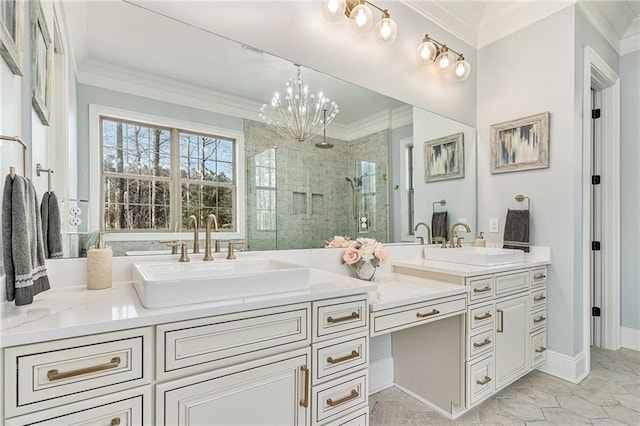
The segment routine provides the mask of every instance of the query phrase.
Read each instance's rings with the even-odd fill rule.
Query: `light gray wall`
[[[551,246],[552,262],[548,272],[548,321],[547,342],[550,350],[574,356],[577,340],[581,339],[582,330],[574,324],[576,306],[574,297],[576,290],[575,263],[579,260],[572,241],[577,237],[573,224],[580,219],[580,205],[574,200],[579,152],[574,142],[574,8],[569,7],[513,34],[480,49],[478,53],[478,95],[477,99],[478,159],[477,165],[478,181],[478,228],[487,230],[489,218],[500,218],[500,233],[486,233],[487,242],[502,242],[504,222],[507,208],[521,208],[513,197],[520,193],[531,197],[531,217],[530,240],[533,245]],[[550,111],[549,168],[492,175],[490,171],[490,125],[540,113]]]
[[[78,153],[78,194],[79,198],[89,199],[89,105],[94,104],[165,117],[239,131],[243,131],[243,120],[239,118],[151,99],[83,84],[77,84],[77,91]]]
[[[621,232],[621,326],[640,330],[640,263],[640,227],[638,223],[640,208],[640,100],[640,50],[620,57],[620,80],[621,102],[620,162]]]

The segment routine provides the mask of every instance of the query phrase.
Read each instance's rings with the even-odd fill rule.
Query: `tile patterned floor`
[[[553,425],[640,425],[640,352],[624,349],[613,351],[593,349],[591,353],[591,374],[577,385],[537,371],[530,373],[457,419],[449,420],[401,391],[393,387],[370,396],[370,426],[420,425],[534,425],[538,426]]]

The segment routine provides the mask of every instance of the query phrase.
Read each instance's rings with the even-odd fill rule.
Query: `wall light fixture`
[[[329,20],[336,21],[343,15],[349,18],[350,25],[353,30],[358,33],[365,33],[372,27],[373,21],[373,14],[369,5],[382,13],[382,17],[375,26],[374,33],[377,41],[382,44],[387,44],[391,43],[396,39],[397,33],[397,24],[390,17],[388,10],[379,7],[367,0],[321,0],[323,15]]]
[[[453,72],[453,74],[458,81],[466,80],[470,74],[471,69],[470,65],[465,59],[463,54],[457,52],[446,45],[428,36],[428,34],[424,36],[422,43],[418,46],[416,59],[419,64],[426,64],[435,63],[438,70],[445,72]],[[452,52],[459,56],[456,62]]]

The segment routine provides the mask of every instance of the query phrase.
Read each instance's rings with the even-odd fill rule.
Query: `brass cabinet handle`
[[[491,313],[490,312],[486,312],[483,316],[474,316],[474,320],[482,320],[487,319],[492,317]]]
[[[541,353],[545,352],[547,348],[545,347],[539,347],[541,348],[537,348],[536,347],[535,352],[540,353]]]
[[[540,317],[535,317],[533,320],[534,323],[538,323],[543,321],[547,319],[543,316],[538,316]]]
[[[110,362],[105,364],[83,368],[66,372],[61,373],[56,369],[49,370],[47,373],[47,376],[50,381],[59,380],[68,378],[92,373],[110,369],[117,368],[121,361],[120,357],[113,357]]]
[[[538,296],[534,296],[534,301],[541,301],[546,299],[546,298],[543,293],[542,295]]]
[[[534,280],[538,280],[546,278],[546,275],[543,273],[538,273],[540,274],[535,274],[534,276]]]
[[[503,311],[499,309],[497,310],[498,316],[498,326],[496,332],[501,333],[505,330],[502,329],[504,328],[503,319]]]
[[[117,426],[121,424],[121,419],[118,417],[111,419],[110,426]]]
[[[330,397],[326,402],[330,407],[334,407],[359,397],[359,392],[355,389],[353,389],[349,395],[340,399],[333,401]]]
[[[357,312],[353,312],[349,315],[344,317],[335,318],[331,317],[331,316],[327,318],[327,322],[332,323],[337,323],[351,320],[360,318],[360,314]]]
[[[300,401],[300,405],[306,408],[308,408],[309,404],[309,376],[310,372],[308,367],[305,365],[300,366],[300,368],[304,373],[304,398]]]
[[[349,360],[356,358],[360,356],[359,352],[356,350],[352,350],[351,354],[342,357],[336,358],[331,357],[331,356],[327,358],[327,362],[331,364],[336,364]]]
[[[484,376],[486,377],[482,380],[476,380],[476,383],[479,385],[484,385],[488,383],[492,380],[491,377],[487,376]]]
[[[415,315],[419,318],[429,317],[440,313],[441,312],[434,308],[432,311],[427,313],[423,314],[419,312]]]
[[[485,338],[483,342],[479,343],[475,342],[474,341],[473,346],[477,348],[485,346],[491,343],[491,341],[489,338]]]
[[[482,288],[474,288],[474,293],[479,293],[486,292],[491,290],[491,286],[488,285]]]

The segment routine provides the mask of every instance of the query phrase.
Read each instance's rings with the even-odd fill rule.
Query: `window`
[[[161,118],[152,123],[99,114],[101,161],[100,181],[102,186],[101,217],[102,230],[111,231],[174,231],[185,226],[190,215],[195,215],[198,219],[200,227],[204,227],[207,216],[212,213],[216,215],[221,231],[239,233],[238,224],[241,216],[238,204],[239,168],[237,158],[238,143],[234,137],[192,130],[174,126],[170,122],[165,126],[157,124]]]
[[[255,166],[256,190],[256,224],[257,230],[264,231],[276,231],[276,165],[275,161],[276,151],[274,148],[263,151],[255,156],[256,168]]]

